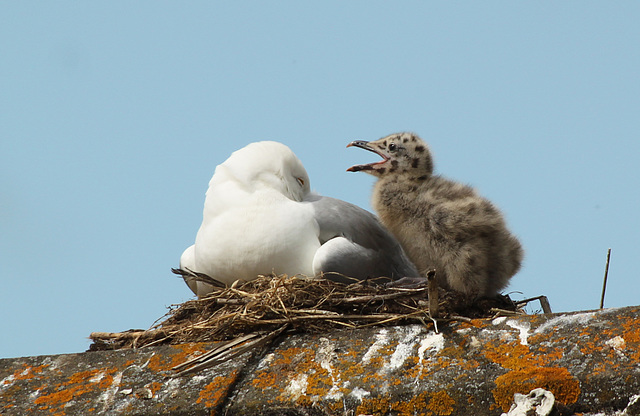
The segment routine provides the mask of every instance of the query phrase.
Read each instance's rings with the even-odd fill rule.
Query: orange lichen
[[[67,381],[61,383],[55,386],[56,391],[36,398],[33,403],[40,405],[39,409],[54,412],[53,407],[58,407],[58,414],[66,414],[62,409],[69,401],[78,399],[81,396],[92,392],[97,389],[104,390],[111,386],[113,382],[113,374],[118,370],[113,368],[100,368],[98,369],[83,371],[75,373],[68,377]]]
[[[23,363],[22,369],[15,370],[12,375],[11,379],[6,379],[3,384],[5,385],[9,384],[13,381],[18,380],[29,380],[33,378],[38,374],[42,372],[46,368],[50,365],[30,366]]]
[[[472,319],[470,323],[471,326],[479,329],[491,327],[493,325],[491,320],[489,319]]]
[[[428,409],[432,411],[437,415],[451,415],[454,410],[455,400],[445,391],[438,391],[440,392],[431,393],[430,396],[429,402],[426,407]]]
[[[378,415],[392,413],[400,416],[431,415],[445,416],[452,415],[455,410],[455,400],[445,391],[440,391],[436,392],[422,392],[417,394],[406,400],[392,400],[388,397],[363,398],[362,402],[356,409],[355,414],[373,414]]]
[[[206,385],[204,389],[199,392],[199,397],[196,401],[197,404],[203,403],[206,408],[214,408],[220,405],[224,399],[228,396],[229,391],[236,379],[239,373],[239,370],[234,370],[228,375],[215,377],[212,382]]]
[[[198,352],[202,353],[205,349],[205,343],[191,343],[189,344],[184,344],[172,345],[173,349],[177,350],[176,353],[170,354],[166,356],[159,354],[154,354],[149,361],[148,368],[155,372],[169,371],[175,366],[184,362],[192,355]]]
[[[506,368],[517,370],[532,366],[544,366],[543,358],[530,353],[529,347],[518,342],[513,342],[498,345],[489,345],[483,350],[483,354],[492,361]]]
[[[376,397],[372,398],[363,398],[361,404],[357,406],[355,414],[387,414],[392,408],[395,402],[393,402],[387,397]]]
[[[315,350],[293,347],[280,351],[279,358],[275,360],[272,364],[285,366],[296,365],[302,361],[308,360],[315,354]]]
[[[149,389],[152,393],[154,397],[158,391],[163,387],[162,383],[157,382],[153,382],[148,384],[144,387],[150,388]]]
[[[580,344],[580,350],[584,355],[588,355],[592,353],[596,350],[600,341],[600,334],[594,334],[590,331],[588,335],[583,338]]]
[[[292,375],[301,373],[309,375],[307,382],[307,392],[312,395],[323,395],[327,393],[330,387],[331,382],[329,376],[328,370],[324,368],[318,363],[314,359],[316,352],[310,349],[292,347],[281,351],[265,370],[256,372],[255,377],[251,383],[258,388],[281,388]]]
[[[559,348],[540,348],[533,354],[528,345],[524,345],[519,342],[516,341],[499,345],[488,345],[483,352],[486,357],[492,361],[511,371],[495,379],[496,387],[492,392],[496,402],[504,412],[508,411],[513,400],[514,393],[528,394],[534,388],[544,388],[552,392],[557,400],[565,404],[575,403],[580,395],[580,385],[578,380],[570,374],[567,369],[555,365],[556,361],[562,358],[564,352]]]
[[[627,350],[629,350],[629,355],[632,360],[637,362],[640,361],[640,318],[632,317],[621,319],[621,324],[624,332],[620,335],[624,338]]]
[[[79,384],[89,382],[93,384],[93,387],[104,389],[108,387],[112,384],[113,380],[112,374],[118,370],[111,368],[101,368],[99,369],[89,370],[72,374],[67,382],[63,383],[65,385]]]
[[[429,375],[452,365],[452,359],[441,354],[429,354],[429,358],[422,360],[414,355],[406,357],[402,366],[403,370],[397,374],[386,369],[398,343],[392,342],[380,347],[365,363],[361,360],[367,352],[360,349],[343,348],[330,361],[331,369],[318,362],[317,352],[310,349],[292,347],[281,351],[272,358],[268,367],[255,373],[251,382],[254,387],[260,389],[276,389],[276,401],[287,402],[292,399],[291,392],[285,389],[298,374],[305,374],[304,387],[293,397],[297,405],[311,405],[320,398],[330,394],[335,398],[347,396],[352,392],[351,380],[358,380],[358,386],[367,390],[376,390],[381,382],[390,387],[401,385],[411,378],[429,378]],[[365,414],[367,409],[373,410],[387,407],[403,414],[447,414],[453,414],[455,402],[445,391],[435,393],[421,393],[408,401],[390,401],[384,398],[365,397],[360,410]],[[461,369],[475,368],[480,364],[474,359],[470,364],[463,360],[454,360]],[[342,401],[338,399],[330,403],[336,404],[338,411]]]
[[[306,391],[308,395],[317,396],[324,396],[329,393],[332,386],[333,382],[331,378],[326,370],[322,372],[316,372],[307,378],[307,387]]]
[[[275,372],[260,372],[251,382],[252,385],[257,388],[260,389],[272,388],[277,386],[277,376]]]
[[[532,367],[528,368],[511,371],[499,377],[495,380],[496,386],[492,393],[496,402],[505,412],[509,410],[515,393],[527,394],[532,390],[536,388],[543,388],[550,391],[554,394],[556,400],[564,404],[571,404],[576,402],[580,394],[580,384],[578,380],[570,374],[566,368],[558,367]]]

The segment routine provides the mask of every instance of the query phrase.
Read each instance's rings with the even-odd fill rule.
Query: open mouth
[[[354,172],[369,170],[374,170],[375,166],[383,164],[389,160],[390,158],[376,149],[370,146],[368,141],[357,140],[352,142],[347,145],[347,147],[358,147],[372,152],[377,154],[383,158],[382,161],[359,165],[355,165],[347,169],[347,171]]]

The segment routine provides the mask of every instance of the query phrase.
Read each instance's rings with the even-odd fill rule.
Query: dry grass
[[[237,282],[231,287],[218,287],[205,298],[192,300],[170,307],[169,312],[148,330],[134,330],[118,333],[93,332],[90,337],[93,341],[90,350],[134,348],[160,344],[228,340],[253,332],[270,332],[288,323],[288,328],[305,332],[318,332],[341,328],[359,328],[372,325],[396,325],[406,323],[433,323],[429,311],[426,286],[414,288],[389,288],[384,286],[385,280],[371,281],[356,281],[352,285],[319,278],[310,278],[299,276],[269,275],[244,283]],[[439,289],[439,320],[492,317],[497,309],[516,312],[516,305],[506,296],[483,300],[469,304],[464,296]],[[205,276],[198,276],[200,280],[211,281]],[[185,271],[175,271],[180,274]]]

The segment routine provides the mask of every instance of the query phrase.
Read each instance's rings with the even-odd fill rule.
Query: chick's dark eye
[[[394,143],[390,143],[388,147],[388,148],[390,151],[394,151],[397,150],[397,145]]]

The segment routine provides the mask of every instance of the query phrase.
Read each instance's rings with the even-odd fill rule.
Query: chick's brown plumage
[[[519,270],[524,253],[519,242],[508,230],[502,214],[491,202],[477,194],[473,188],[433,174],[433,160],[428,147],[417,135],[410,133],[396,133],[372,142],[356,141],[349,144],[378,153],[384,159],[379,162],[351,167],[348,171],[364,171],[378,177],[372,196],[372,204],[382,222],[397,238],[412,261],[423,275],[434,267],[440,284],[473,297],[492,296],[507,286],[510,278]]]

